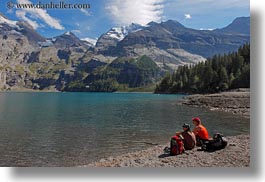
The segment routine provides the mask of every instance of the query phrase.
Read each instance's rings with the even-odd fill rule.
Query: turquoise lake
[[[191,118],[196,116],[201,118],[204,124],[208,129],[211,135],[216,132],[220,132],[226,135],[235,135],[249,133],[250,129],[249,119],[244,118],[227,113],[219,112],[214,112],[202,109],[176,105],[177,100],[183,95],[158,95],[146,93],[18,93],[8,92],[0,94],[0,166],[75,166],[84,165],[99,159],[120,154],[144,149],[153,146],[147,143],[154,143],[165,144],[175,132],[181,130],[184,122],[191,123]]]

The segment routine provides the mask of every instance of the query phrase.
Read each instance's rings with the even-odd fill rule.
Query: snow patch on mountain
[[[85,42],[85,44],[91,47],[94,47],[96,45],[97,41],[97,39],[93,39],[88,37],[86,38],[82,38],[81,40]]]
[[[70,36],[71,34],[72,33],[68,31],[63,34]]]
[[[142,30],[143,26],[141,25],[132,23],[132,24],[128,26],[116,27],[113,28],[108,31],[108,32],[104,35],[109,37],[115,39],[119,41],[123,40],[128,34],[132,32],[136,32],[140,30]]]
[[[0,24],[4,24],[5,23],[9,25],[9,26],[14,28],[18,28],[17,24],[16,26],[17,21],[13,21],[6,18],[0,14]]]

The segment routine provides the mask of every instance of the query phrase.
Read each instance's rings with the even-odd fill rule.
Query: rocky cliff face
[[[35,36],[39,39],[35,41],[27,35],[30,35],[31,27],[23,23],[19,23],[14,21],[11,21],[0,15],[0,42],[1,46],[0,53],[0,70],[2,78],[1,81],[1,89],[10,89],[10,87],[14,87],[23,85],[27,84],[26,81],[28,75],[27,74],[28,67],[23,65],[27,65],[27,60],[32,52],[39,50],[36,47],[37,41],[43,38],[34,33],[33,37]]]
[[[0,53],[0,66],[1,80],[0,89],[5,90],[37,89],[45,89],[54,90],[60,88],[63,83],[58,81],[61,75],[74,74],[75,69],[79,65],[81,61],[80,59],[85,56],[88,51],[87,47],[84,43],[71,33],[67,33],[50,40],[42,37],[29,25],[24,22],[20,22],[12,21],[1,15],[0,18],[0,42],[1,46]]]

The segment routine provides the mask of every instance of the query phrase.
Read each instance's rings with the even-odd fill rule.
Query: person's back
[[[180,134],[183,136],[184,140],[183,139],[184,144],[184,148],[187,150],[191,150],[195,147],[196,143],[196,138],[193,132],[189,131],[185,131]]]

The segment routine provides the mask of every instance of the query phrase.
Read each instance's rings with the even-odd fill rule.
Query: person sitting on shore
[[[204,142],[209,140],[209,135],[207,130],[202,124],[200,118],[196,117],[194,118],[192,118],[193,123],[195,126],[195,128],[191,131],[195,134],[196,138],[196,144],[197,146],[201,146]]]
[[[196,143],[196,138],[193,132],[191,132],[190,127],[190,125],[185,123],[183,126],[183,132],[177,132],[176,134],[177,136],[181,136],[183,137],[183,141],[185,150],[191,150],[195,147]]]

